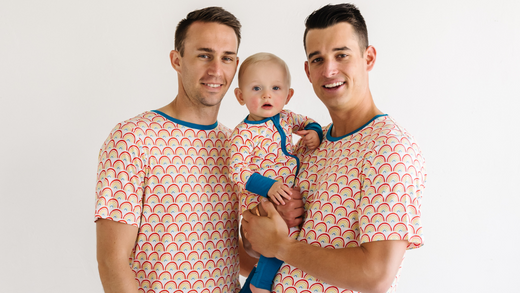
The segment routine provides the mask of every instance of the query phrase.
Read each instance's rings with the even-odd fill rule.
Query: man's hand
[[[282,248],[285,242],[290,241],[295,241],[288,237],[288,228],[285,222],[275,209],[274,205],[265,198],[261,198],[261,204],[262,208],[267,214],[267,216],[258,216],[254,215],[248,210],[243,213],[242,226],[245,238],[251,243],[253,249],[266,257],[276,257],[277,252]]]
[[[240,237],[241,235],[240,241],[244,250],[248,255],[251,259],[252,258],[256,259],[253,264],[253,266],[255,265],[257,261],[260,257],[260,255],[258,252],[254,251],[251,244],[245,235],[244,236],[243,226],[240,226]],[[248,212],[251,212],[249,209]],[[241,264],[242,266],[242,261]],[[249,273],[246,275],[247,276]]]
[[[294,227],[298,226],[303,222],[304,206],[303,200],[299,188],[294,187],[296,188],[292,188],[291,196],[291,200],[287,201],[285,205],[280,205],[276,206],[276,210],[277,210],[279,214],[286,223],[288,227]],[[264,214],[260,208],[261,214],[264,215]],[[261,207],[263,205],[258,205]]]
[[[304,145],[308,148],[312,150],[316,149],[320,144],[320,141],[318,133],[314,130],[301,130],[294,133],[300,136],[301,136],[301,140]]]
[[[268,196],[275,204],[280,205],[285,205],[285,201],[281,198],[286,198],[284,199],[289,200],[291,199],[291,192],[292,194],[291,188],[281,182],[276,181],[271,187],[268,192]]]

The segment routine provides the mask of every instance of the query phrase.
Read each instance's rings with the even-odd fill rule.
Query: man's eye
[[[260,87],[256,86],[252,88],[254,89],[252,90],[256,91],[259,91],[260,89]]]
[[[322,61],[322,58],[318,57],[320,58],[316,58],[311,61],[311,63],[317,63]]]
[[[209,56],[205,54],[198,55],[200,56],[198,57],[202,58],[206,59],[210,57]]]
[[[343,59],[341,58],[345,58],[349,55],[345,54],[340,54],[339,53],[338,58]]]
[[[223,57],[223,60],[226,62],[232,62],[233,60],[233,58],[231,57]]]

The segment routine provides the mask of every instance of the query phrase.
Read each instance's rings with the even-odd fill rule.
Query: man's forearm
[[[257,253],[253,251],[249,244],[249,246],[248,246],[243,242],[244,238],[240,238],[239,241],[239,253],[240,271],[240,275],[247,277],[250,273],[258,261],[259,254],[257,258],[250,255],[253,252],[257,254]],[[247,249],[249,249],[252,251],[247,251]]]
[[[110,220],[100,219],[96,222],[97,246],[97,259],[100,278],[106,293],[117,293],[121,292],[126,293],[138,293],[138,286],[135,274],[129,264],[129,259],[137,237],[138,228],[127,224],[115,222]]]
[[[105,292],[108,293],[115,293],[119,292],[128,293],[138,293],[138,286],[137,282],[135,278],[135,273],[131,269],[128,264],[128,260],[126,260],[126,265],[108,264],[109,261],[105,262],[98,262],[98,267],[101,281]]]
[[[343,288],[359,291],[366,293],[377,292],[386,292],[394,280],[406,249],[407,241],[384,241],[372,242],[364,244],[359,247],[336,249],[328,249],[314,246],[288,238],[286,242],[281,244],[275,255],[278,258],[327,283]]]
[[[379,241],[364,243],[360,247],[332,249],[318,247],[287,237],[287,226],[272,204],[263,198],[261,202],[262,206],[267,213],[266,217],[257,217],[248,210],[243,213],[242,227],[254,250],[267,257],[275,257],[288,263],[325,282],[339,287],[366,293],[373,292],[385,292],[391,285],[395,277],[407,247],[407,241],[403,240]]]

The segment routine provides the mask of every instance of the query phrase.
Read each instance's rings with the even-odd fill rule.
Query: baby
[[[304,116],[283,109],[295,92],[290,86],[290,74],[286,63],[278,57],[269,53],[257,53],[247,58],[242,64],[239,70],[238,79],[239,87],[235,89],[235,96],[241,105],[246,105],[250,114],[234,130],[230,140],[230,171],[232,180],[239,186],[240,190],[241,211],[251,208],[254,214],[260,215],[258,206],[259,196],[268,197],[274,204],[285,204],[284,199],[291,200],[291,189],[299,170],[299,159],[293,154],[292,133],[300,135],[303,144],[310,149],[314,149],[318,147],[323,137],[321,126],[314,121]],[[254,293],[263,292],[270,292],[272,281],[283,261],[273,258],[266,258],[260,255],[260,260],[248,279],[251,283],[250,288]],[[246,284],[241,292],[250,292]]]

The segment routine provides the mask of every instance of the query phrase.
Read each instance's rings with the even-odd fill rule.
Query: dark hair
[[[197,21],[209,23],[214,22],[221,24],[226,25],[232,28],[237,36],[238,44],[240,44],[241,36],[240,32],[241,26],[240,22],[238,20],[234,15],[220,7],[209,7],[197,10],[196,10],[189,13],[185,19],[181,20],[177,26],[175,33],[175,50],[179,51],[181,56],[183,56],[184,50],[184,42],[186,38],[187,32],[191,24]]]
[[[332,26],[341,22],[347,22],[352,26],[358,37],[360,48],[362,52],[368,47],[368,34],[366,24],[363,17],[358,9],[355,5],[348,3],[342,3],[344,4],[330,5],[326,5],[310,14],[305,21],[306,30],[305,28],[303,43],[306,51],[306,37],[309,30],[314,29],[323,29]]]

